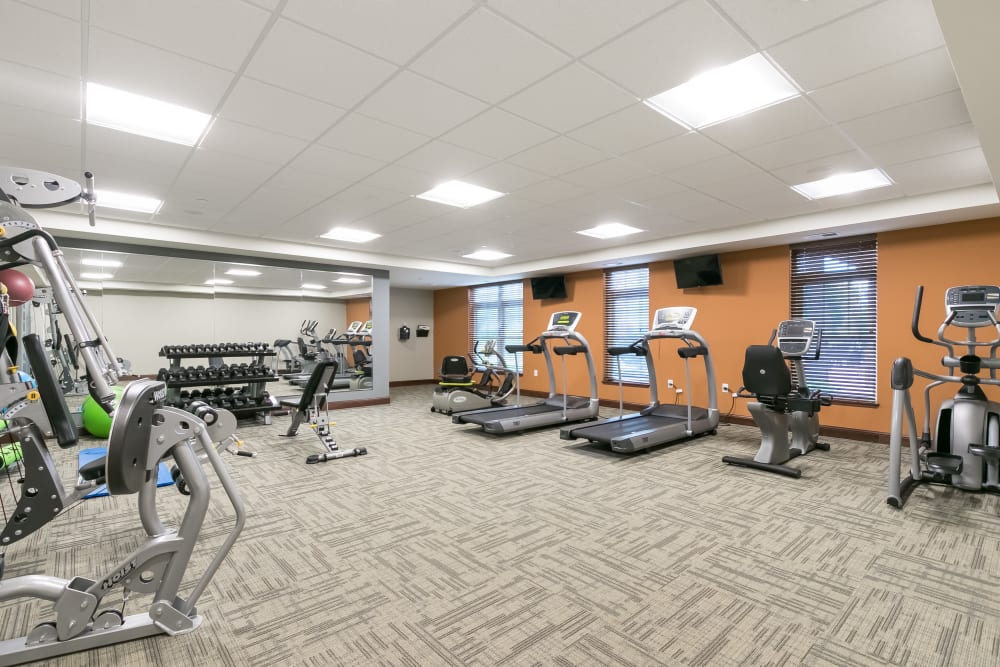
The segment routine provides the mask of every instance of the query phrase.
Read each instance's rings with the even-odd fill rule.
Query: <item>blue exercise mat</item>
[[[78,469],[87,463],[105,456],[107,451],[106,448],[91,448],[79,450],[78,463]],[[165,464],[161,462],[158,468],[158,473],[157,486],[160,487],[172,485],[174,483],[170,473]],[[105,496],[109,495],[105,485],[102,485],[84,497],[86,499]]]

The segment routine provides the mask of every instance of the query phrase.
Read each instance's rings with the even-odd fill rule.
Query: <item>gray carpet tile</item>
[[[722,425],[718,434],[632,456],[615,454],[603,447],[559,440],[557,428],[495,437],[429,412],[431,386],[393,389],[391,405],[335,410],[333,432],[342,447],[366,446],[370,455],[308,466],[304,458],[322,447],[306,426],[293,438],[280,437],[290,418],[276,416],[271,426],[245,425],[240,433],[256,458],[227,457],[249,507],[249,524],[233,552],[198,604],[206,622],[189,636],[154,638],[62,658],[57,664],[268,665],[996,665],[1000,653],[1000,498],[935,487],[918,489],[902,512],[885,506],[886,446],[833,439],[831,452],[816,452],[793,462],[804,471],[799,481],[724,465],[722,455],[753,456],[760,436],[753,427]],[[97,575],[141,539],[133,497],[88,500],[34,536],[8,550],[6,578],[30,572]],[[192,569],[197,572],[224,538],[232,516],[217,492]],[[0,607],[0,625],[6,638],[25,631],[47,615],[47,604],[10,602]],[[183,511],[184,499],[169,488],[160,491],[167,520]],[[140,612],[148,599],[138,595],[127,602],[127,613]],[[75,453],[55,452],[67,470]]]

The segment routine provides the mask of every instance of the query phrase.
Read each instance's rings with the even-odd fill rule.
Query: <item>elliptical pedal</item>
[[[956,475],[961,473],[963,468],[963,461],[961,456],[952,454],[940,453],[927,453],[925,457],[925,464],[929,472],[938,475]]]

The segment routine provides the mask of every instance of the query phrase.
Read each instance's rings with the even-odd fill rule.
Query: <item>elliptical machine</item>
[[[937,331],[936,340],[922,335],[918,328],[924,286],[917,287],[911,326],[912,334],[920,341],[944,347],[948,351],[940,361],[948,371],[947,375],[931,373],[914,368],[910,358],[900,357],[893,364],[891,378],[893,393],[887,504],[900,509],[914,488],[921,483],[948,485],[974,492],[1000,492],[1000,404],[988,399],[981,385],[1000,385],[995,373],[1000,366],[1000,324],[997,319],[1000,302],[1000,286],[969,285],[948,288],[945,297],[946,318]],[[930,390],[949,382],[962,385],[953,399],[943,401],[939,407],[934,436],[930,432]],[[931,380],[924,388],[924,421],[922,433],[918,444],[910,390],[916,376]],[[904,430],[904,417],[910,452],[910,471],[905,479],[901,479],[902,442]],[[951,340],[944,333],[950,325],[968,330],[966,340]],[[992,340],[980,342],[975,335],[978,328],[993,328],[997,335]],[[966,354],[956,357],[955,346],[966,347]],[[979,348],[988,348],[987,358],[976,354]],[[978,375],[987,368],[989,378]],[[963,375],[955,375],[956,367]]]
[[[783,320],[772,333],[767,345],[751,345],[746,350],[742,374],[744,383],[737,397],[757,399],[747,407],[755,423],[761,430],[762,440],[757,453],[753,459],[725,456],[723,462],[733,465],[752,468],[796,478],[801,477],[801,470],[784,464],[793,458],[804,455],[815,449],[829,451],[829,444],[819,442],[819,412],[822,406],[832,404],[832,397],[817,390],[809,390],[802,361],[815,341],[815,349],[812,359],[819,359],[822,345],[822,334],[814,321],[801,319]]]

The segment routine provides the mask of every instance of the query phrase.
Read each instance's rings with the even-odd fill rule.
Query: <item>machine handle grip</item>
[[[822,342],[822,337],[823,333],[822,329],[817,327],[816,336],[816,342],[815,351],[812,359],[817,361],[820,357]]]
[[[607,348],[608,354],[612,356],[617,356],[621,355],[634,353],[636,351],[630,346],[618,346]]]
[[[510,353],[523,352],[530,352],[534,354],[541,353],[542,349],[540,345],[534,344],[528,344],[526,345],[505,345],[506,351]]]
[[[911,325],[911,330],[916,339],[928,343],[935,343],[937,342],[921,334],[919,330],[919,316],[921,308],[924,287],[921,285],[917,286]]]
[[[553,347],[553,352],[558,355],[574,355],[586,351],[587,347],[580,345],[570,345],[568,346],[559,346]]]
[[[82,199],[86,203],[89,222],[89,226],[93,227],[96,226],[96,205],[95,182],[93,173],[85,170],[84,174],[85,182]]]

